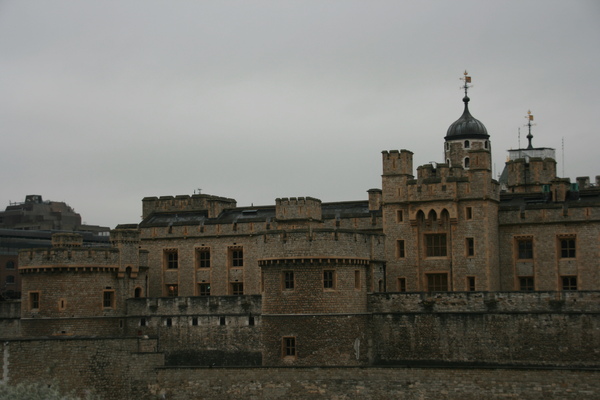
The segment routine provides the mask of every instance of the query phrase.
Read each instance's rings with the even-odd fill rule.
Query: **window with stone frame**
[[[15,269],[15,262],[11,260],[6,262],[6,268],[7,270],[11,270]]]
[[[474,276],[471,276],[467,277],[467,290],[470,291],[475,291],[476,289],[476,279]]]
[[[244,293],[244,291],[243,282],[231,282],[230,285],[230,291],[231,295],[243,295]]]
[[[39,310],[40,306],[40,296],[41,298],[40,292],[35,291],[33,292],[29,292],[29,309],[32,310]]]
[[[533,291],[535,290],[534,283],[534,277],[532,276],[523,276],[518,278],[519,284],[519,290],[522,291]]]
[[[211,284],[206,282],[201,282],[203,283],[199,283],[198,288],[198,295],[201,296],[210,296],[211,292]]]
[[[399,292],[406,292],[406,278],[404,277],[399,277],[397,283],[398,283],[398,287],[397,288]]]
[[[475,255],[474,238],[466,238],[465,243],[466,256],[469,257],[474,257]]]
[[[5,279],[5,283],[6,285],[10,285],[15,284],[15,276],[13,275],[7,275]]]
[[[177,269],[178,267],[178,251],[175,249],[167,249],[165,250],[164,251],[164,260],[165,268],[168,269]]]
[[[533,238],[528,237],[526,238],[518,238],[516,242],[517,254],[517,259],[522,260],[528,260],[533,259]]]
[[[448,291],[448,273],[432,273],[430,274],[426,274],[427,282],[427,291],[431,292],[442,291]]]
[[[282,274],[282,289],[285,290],[293,290],[295,287],[294,272],[292,271],[283,271]]]
[[[244,259],[243,248],[240,246],[236,246],[234,247],[230,247],[229,250],[229,266],[232,268],[242,268],[244,265]]]
[[[294,337],[288,336],[290,337],[283,337],[282,340],[282,357],[285,358],[296,358],[297,354],[296,349],[296,338]]]
[[[110,308],[114,309],[115,307],[115,291],[113,290],[107,290],[103,291],[103,308]]]
[[[426,257],[447,257],[447,252],[446,233],[438,233],[436,234],[425,234],[426,250]]]
[[[561,286],[563,291],[573,291],[578,290],[577,283],[577,276],[561,276]]]
[[[397,210],[396,213],[396,218],[397,222],[403,222],[404,218],[403,219],[404,213],[403,215],[403,210]]]
[[[197,248],[196,251],[197,268],[202,269],[207,269],[211,268],[211,255],[210,248],[206,247],[201,247],[203,248]]]
[[[560,258],[576,258],[576,240],[575,236],[570,236],[568,237],[559,237],[560,251]]]
[[[336,285],[335,278],[336,278],[334,270],[324,270],[323,273],[323,288],[326,289],[330,290],[334,290]]]
[[[471,220],[473,217],[473,208],[469,206],[465,208],[466,219],[469,220]]]
[[[396,241],[396,258],[405,258],[406,255],[405,250],[405,241],[402,239]]]

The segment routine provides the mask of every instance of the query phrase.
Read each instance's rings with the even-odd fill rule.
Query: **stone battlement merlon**
[[[383,169],[383,175],[406,175],[412,177],[413,175],[413,155],[414,153],[408,150],[403,149],[401,150],[382,151]]]

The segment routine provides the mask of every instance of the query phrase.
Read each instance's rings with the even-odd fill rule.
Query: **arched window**
[[[451,163],[449,158],[448,160],[447,158],[446,163],[448,166],[449,167],[451,167]]]
[[[437,213],[433,210],[431,210],[428,216],[429,221],[431,222],[435,222],[437,219]]]
[[[469,140],[465,140],[464,143],[464,148],[470,148],[470,142]]]
[[[464,160],[464,168],[468,169],[469,167],[470,169],[470,161],[469,157],[466,157]]]
[[[139,298],[142,297],[142,289],[140,287],[136,287],[134,292],[134,296],[135,298]]]
[[[485,150],[486,148],[487,150],[489,146],[489,142],[486,140],[484,143]]]

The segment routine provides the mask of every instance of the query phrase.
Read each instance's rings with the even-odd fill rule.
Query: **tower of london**
[[[194,398],[176,394],[181,390],[198,397],[240,398],[252,393],[265,398],[292,397],[300,390],[320,398],[356,393],[386,399],[384,393],[433,393],[444,388],[427,375],[436,376],[438,381],[470,382],[464,368],[473,368],[483,394],[495,390],[485,368],[496,368],[497,385],[508,388],[524,369],[531,381],[550,392],[558,381],[576,398],[579,390],[600,390],[597,369],[600,365],[600,178],[578,177],[575,182],[557,176],[554,148],[534,147],[530,124],[527,148],[511,150],[502,175],[497,180],[492,171],[492,141],[497,132],[491,132],[469,112],[469,76],[464,73],[464,113],[444,132],[424,133],[439,141],[440,161],[415,167],[410,149],[382,151],[381,188],[365,188],[364,200],[325,202],[313,197],[277,198],[272,205],[238,206],[234,199],[211,194],[171,195],[143,198],[141,223],[120,225],[110,232],[110,246],[88,248],[77,234],[55,233],[51,249],[26,249],[19,252],[18,269],[21,276],[21,300],[2,303],[2,379],[7,382],[57,379],[73,389],[91,388],[109,398]],[[283,382],[295,371],[299,383],[292,392]],[[521,398],[533,398],[534,388],[524,385]],[[235,390],[228,392],[234,374],[241,376]],[[394,384],[369,379],[371,372]],[[345,389],[330,383],[346,379]],[[432,364],[446,369],[426,370]],[[78,372],[63,367],[71,363]]]

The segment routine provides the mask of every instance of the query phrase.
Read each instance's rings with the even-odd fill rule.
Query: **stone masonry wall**
[[[61,338],[59,339],[24,340],[13,340],[3,341],[0,345],[0,384],[5,383],[15,385],[21,382],[32,382],[51,385],[58,384],[61,390],[66,392],[74,390],[82,398],[89,392],[99,394],[102,400],[149,399],[154,397],[148,395],[148,386],[155,379],[154,368],[163,365],[163,355],[152,351],[156,345],[153,339],[109,339],[87,338],[69,339]]]
[[[162,369],[157,370],[157,384],[153,389],[155,394],[170,400],[204,399],[237,400],[242,398],[270,400],[281,399],[336,399],[340,400],[359,399],[381,400],[398,399],[414,400],[421,399],[447,399],[468,400],[517,398],[522,400],[553,399],[573,399],[594,398],[600,391],[600,371],[543,370],[529,369],[444,369],[401,368],[260,368],[194,369],[190,368]]]
[[[260,337],[261,315],[261,296],[216,296],[177,298],[128,299],[127,335],[159,337],[158,347],[165,355],[167,365],[223,366],[230,365],[262,365]]]
[[[433,363],[437,364],[452,363],[457,364],[466,363],[508,365],[589,366],[600,366],[600,352],[597,345],[600,341],[600,315],[598,293],[580,293],[543,292],[539,293],[456,293],[439,295],[390,293],[369,296],[372,314],[373,364]]]

